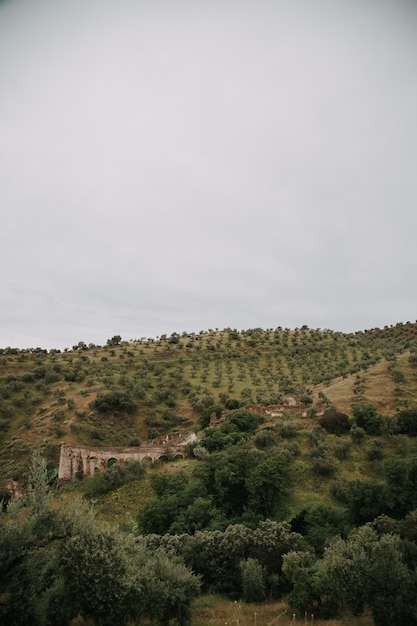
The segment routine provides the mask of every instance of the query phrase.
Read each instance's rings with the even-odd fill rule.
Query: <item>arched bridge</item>
[[[181,445],[155,445],[131,447],[83,447],[64,444],[61,446],[59,466],[58,479],[63,480],[73,480],[78,476],[88,476],[98,470],[104,470],[110,465],[109,461],[113,460],[124,463],[130,460],[141,461],[145,459],[149,459],[155,461],[163,457],[172,456],[176,456],[185,457],[184,443]]]

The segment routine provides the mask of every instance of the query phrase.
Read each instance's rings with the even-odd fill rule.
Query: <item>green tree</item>
[[[377,435],[381,433],[383,424],[381,416],[378,413],[376,408],[373,404],[369,403],[367,404],[357,404],[352,406],[352,411],[355,423],[359,427],[363,428],[367,434]]]
[[[251,451],[245,446],[235,446],[227,449],[225,452],[212,456],[202,462],[212,462],[214,471],[213,476],[214,481],[212,485],[206,485],[207,489],[212,493],[215,506],[223,512],[230,521],[237,521],[242,515],[247,507],[249,494],[247,480],[251,472],[257,464],[258,454]]]
[[[291,590],[288,596],[288,600],[291,607],[300,615],[312,614],[322,617],[333,617],[337,615],[340,608],[340,598],[336,587],[330,589],[326,595],[323,593],[326,586],[324,578],[321,571],[321,562],[317,558],[312,551],[290,551],[284,555],[282,571],[284,575],[291,584]]]
[[[406,434],[412,436],[417,436],[417,408],[412,409],[402,410],[395,416],[394,421],[394,432],[397,434]]]
[[[96,526],[91,510],[79,502],[71,502],[70,510],[52,505],[46,485],[46,474],[42,460],[35,455],[29,485],[29,495],[23,503],[10,506],[0,520],[0,621],[11,626],[27,625],[42,626],[67,626],[78,614],[100,626],[137,624],[145,617],[165,626],[172,618],[182,625],[188,620],[190,600],[199,592],[200,582],[179,558],[171,559],[162,550],[150,552],[142,541],[113,528]]]
[[[96,399],[90,403],[90,407],[101,413],[132,413],[137,409],[137,405],[128,393],[115,390],[107,393],[98,393]]]
[[[348,504],[352,520],[354,524],[359,525],[371,521],[376,517],[382,514],[389,514],[393,507],[393,498],[392,493],[387,484],[381,481],[367,480],[356,480],[350,482],[348,488]]]
[[[243,598],[245,602],[260,602],[265,599],[265,575],[264,570],[260,563],[255,559],[249,557],[248,559],[241,561],[240,566],[242,581],[242,586]]]
[[[113,337],[108,339],[106,343],[107,343],[107,346],[111,346],[111,347],[115,346],[120,345],[122,339],[120,335],[114,335]]]
[[[282,503],[283,496],[288,495],[288,488],[290,483],[289,460],[288,456],[278,452],[276,453],[265,453],[265,458],[253,468],[246,479],[245,483],[248,494],[248,508],[256,514],[259,514],[266,518],[273,515],[276,510]]]
[[[415,573],[408,568],[404,560],[402,542],[399,536],[388,534],[379,535],[371,526],[365,526],[353,531],[347,540],[337,539],[325,552],[323,563],[324,574],[332,583],[337,591],[350,607],[355,614],[361,613],[366,603],[370,605],[376,626],[411,626],[417,624],[416,602],[416,586]]]
[[[340,535],[345,537],[351,529],[346,511],[330,505],[323,504],[305,509],[298,514],[291,522],[291,528],[295,531],[301,533],[309,545],[313,547],[317,555],[322,555],[325,547],[333,537]]]

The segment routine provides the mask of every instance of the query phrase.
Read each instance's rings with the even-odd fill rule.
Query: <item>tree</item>
[[[242,586],[243,598],[245,602],[260,602],[265,599],[265,575],[264,570],[260,563],[255,559],[249,558],[240,562],[240,566],[242,581]]]
[[[406,434],[412,436],[417,436],[417,408],[412,409],[402,410],[395,416],[394,421],[394,432],[397,434]]]
[[[28,496],[23,504],[10,505],[0,520],[0,621],[11,626],[67,626],[78,614],[100,626],[136,624],[146,616],[165,626],[171,618],[182,624],[187,622],[190,600],[199,593],[200,580],[177,558],[171,558],[161,550],[151,552],[143,542],[114,528],[96,526],[91,510],[80,502],[72,502],[69,510],[53,506],[46,488],[46,473],[41,458],[34,456]]]
[[[115,624],[137,623],[146,616],[165,626],[171,618],[177,619],[182,625],[188,619],[190,600],[199,593],[200,585],[198,578],[190,572],[178,558],[170,558],[161,548],[151,553],[141,541],[110,528],[99,530],[91,528],[86,532],[82,533],[64,543],[60,558],[68,598],[72,598],[77,611],[86,618],[92,618],[97,626],[111,626]]]
[[[417,505],[417,455],[405,458],[393,457],[387,460],[384,464],[384,472],[393,500],[393,513],[397,518],[402,517],[411,510],[415,509]]]
[[[402,542],[399,536],[390,534],[379,535],[371,526],[364,526],[352,532],[347,540],[338,539],[326,550],[323,561],[323,573],[332,583],[340,595],[347,603],[356,615],[361,613],[366,602],[370,605],[376,626],[411,626],[417,624],[417,615],[415,606],[416,590],[415,574],[404,563]]]
[[[244,409],[241,409],[234,411],[228,415],[225,424],[229,423],[235,425],[240,432],[253,433],[257,429],[259,425],[263,420],[262,416],[252,413]]]
[[[386,483],[380,481],[368,480],[361,481],[355,480],[349,483],[348,492],[348,503],[352,521],[357,525],[372,521],[378,515],[390,513],[393,507],[393,495]]]
[[[340,608],[340,597],[335,586],[334,589],[328,589],[326,594],[322,593],[327,586],[321,571],[321,561],[319,561],[312,551],[291,551],[283,556],[283,565],[282,570],[284,575],[291,583],[292,587],[288,597],[290,606],[300,615],[312,614],[327,618],[336,616]]]
[[[416,585],[415,572],[407,566],[403,554],[403,543],[399,535],[387,534],[379,535],[369,524],[354,530],[347,539],[336,539],[324,552],[323,559],[317,559],[313,553],[305,552],[289,552],[284,557],[283,571],[292,583],[292,589],[289,595],[290,604],[302,615],[307,612],[326,618],[337,615],[343,606],[347,606],[355,615],[361,614],[367,604],[371,607],[375,626],[417,626],[416,601]]]
[[[363,428],[367,434],[377,435],[381,433],[382,429],[382,418],[378,415],[376,407],[370,403],[368,404],[357,404],[352,406],[352,409],[354,420],[357,426]]]
[[[338,535],[345,536],[351,528],[345,511],[330,505],[323,505],[325,504],[302,510],[291,522],[291,528],[295,531],[301,533],[309,544],[313,547],[317,555],[322,555],[325,546],[329,543],[330,539]]]
[[[107,340],[107,346],[113,347],[114,346],[120,345],[122,339],[120,335],[116,335]]]
[[[37,450],[31,455],[31,469],[28,480],[27,493],[28,504],[32,507],[32,512],[36,515],[38,515],[51,507],[51,502],[49,490],[46,461]]]
[[[137,409],[137,405],[128,393],[115,390],[107,393],[98,393],[96,399],[90,403],[90,407],[96,410],[100,413],[107,413],[111,412],[122,413],[133,413]]]
[[[328,409],[324,411],[324,412],[318,423],[323,428],[329,433],[337,434],[339,435],[346,434],[350,429],[349,419],[347,415],[333,409]]]
[[[259,463],[250,473],[245,482],[248,493],[248,508],[256,514],[259,514],[266,518],[273,515],[277,508],[282,502],[283,496],[287,494],[290,480],[289,465],[289,457],[280,453],[274,453],[270,454],[266,453],[264,460]]]

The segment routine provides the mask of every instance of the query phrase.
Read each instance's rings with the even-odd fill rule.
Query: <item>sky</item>
[[[407,0],[0,0],[0,195],[1,235],[0,347],[69,348],[81,341],[102,345],[117,333],[125,340],[220,328],[246,329],[306,326],[351,332],[417,319],[417,1]]]

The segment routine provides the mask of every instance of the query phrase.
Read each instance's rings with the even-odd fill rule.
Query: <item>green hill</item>
[[[223,410],[249,405],[267,406],[283,404],[290,395],[308,409],[314,407],[320,412],[329,402],[350,415],[352,405],[359,400],[372,402],[383,415],[392,416],[400,409],[417,404],[415,356],[417,352],[417,324],[408,323],[350,334],[303,327],[299,329],[251,329],[239,332],[231,329],[202,331],[198,334],[187,333],[123,343],[119,337],[110,338],[104,347],[81,343],[66,351],[34,349],[24,350],[6,348],[0,349],[0,481],[8,478],[21,479],[26,475],[31,449],[40,449],[52,464],[57,464],[60,442],[84,445],[105,445],[124,446],[153,439],[169,432],[198,429],[202,414],[212,409]],[[104,410],[100,398],[112,396],[115,403]],[[92,403],[99,398],[98,409]],[[131,404],[127,412],[123,402]]]
[[[417,324],[407,323],[348,334],[321,329],[226,329],[125,342],[115,335],[103,347],[81,342],[68,351],[0,349],[0,482],[13,478],[27,491],[22,508],[7,507],[7,491],[1,490],[4,511],[0,541],[0,569],[4,583],[0,590],[0,616],[46,623],[81,624],[106,623],[123,614],[126,624],[152,614],[153,623],[169,624],[170,615],[183,624],[193,597],[199,596],[191,613],[194,624],[292,622],[294,618],[312,621],[343,615],[345,620],[333,624],[417,625],[416,549],[417,465]],[[107,470],[61,484],[56,478],[61,443],[90,447],[131,447],[194,430],[198,438],[185,448],[185,459],[168,458],[163,461],[108,464]],[[249,609],[249,603],[268,599],[270,604]],[[21,596],[21,576],[26,577],[27,596]],[[42,453],[33,466],[33,451]],[[102,578],[95,575],[98,558]]]

